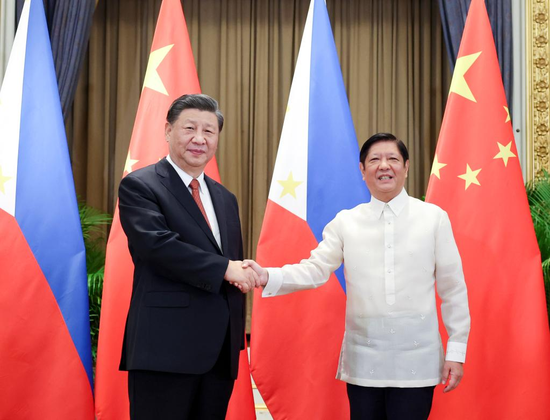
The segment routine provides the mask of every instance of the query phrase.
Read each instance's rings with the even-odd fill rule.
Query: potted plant
[[[103,285],[105,261],[106,237],[106,231],[112,220],[111,216],[81,202],[79,204],[79,211],[86,252],[86,258],[88,285],[91,340],[92,347],[93,367],[96,362],[98,336]]]
[[[545,170],[542,176],[526,184],[526,189],[535,231],[541,254],[542,266],[546,295],[547,308],[550,316],[550,175]]]

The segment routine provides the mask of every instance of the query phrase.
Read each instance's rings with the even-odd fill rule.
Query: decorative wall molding
[[[526,174],[528,180],[541,175],[544,169],[550,172],[550,163],[548,155],[550,151],[550,63],[549,20],[550,0],[527,0],[526,18],[527,92],[527,134],[526,138],[527,166]]]

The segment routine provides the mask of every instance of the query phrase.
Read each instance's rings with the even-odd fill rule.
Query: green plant
[[[106,227],[111,224],[112,218],[109,214],[103,213],[96,209],[81,202],[79,204],[79,211],[85,245],[87,270],[89,302],[90,326],[91,334],[93,365],[95,366],[96,361],[98,337],[104,273],[106,242]]]
[[[526,184],[526,189],[535,231],[541,254],[542,266],[546,293],[546,297],[548,312],[550,318],[550,175],[545,170],[542,176]]]

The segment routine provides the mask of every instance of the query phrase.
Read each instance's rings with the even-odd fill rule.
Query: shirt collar
[[[194,178],[182,169],[171,159],[169,154],[166,158],[168,162],[172,165],[186,186],[189,189],[189,185]],[[204,178],[204,171],[196,178],[199,182],[201,192],[204,192],[207,187],[206,186]]]
[[[387,203],[381,201],[372,196],[370,204],[373,212],[376,218],[380,218],[386,205],[387,205],[396,216],[398,216],[405,206],[408,199],[408,195],[404,187],[401,192],[395,197]]]

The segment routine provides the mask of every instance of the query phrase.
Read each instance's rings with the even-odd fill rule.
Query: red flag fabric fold
[[[472,325],[463,381],[455,391],[445,395],[437,387],[431,419],[550,419],[550,385],[547,379],[550,374],[550,339],[539,250],[533,228],[497,58],[491,27],[483,0],[472,0],[457,60],[431,174],[426,200],[435,203],[448,212],[462,259],[468,288]]]

